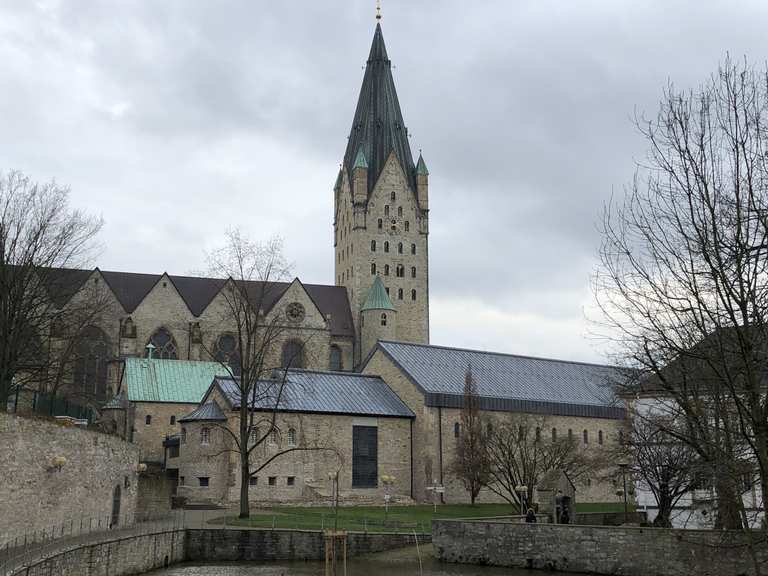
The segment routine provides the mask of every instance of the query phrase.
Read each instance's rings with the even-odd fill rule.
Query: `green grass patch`
[[[339,507],[337,519],[332,509],[327,507],[295,507],[281,506],[259,509],[246,520],[231,516],[213,519],[209,523],[242,526],[283,529],[303,529],[308,530],[331,529],[336,526],[341,530],[377,532],[411,532],[415,530],[420,533],[430,532],[432,519],[449,518],[484,518],[519,514],[519,507],[508,504],[446,505],[437,505],[436,512],[432,505],[398,506],[390,506],[388,511],[382,506]],[[623,510],[623,504],[609,503],[586,503],[577,505],[577,512],[617,512]]]

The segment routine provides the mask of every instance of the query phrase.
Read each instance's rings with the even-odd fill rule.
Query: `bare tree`
[[[69,207],[69,190],[53,182],[42,184],[35,183],[18,171],[0,175],[0,406],[4,407],[14,386],[30,385],[48,377],[50,356],[46,353],[48,338],[54,326],[67,321],[68,312],[61,310],[50,296],[48,288],[56,285],[62,268],[82,268],[93,254],[94,240],[102,224],[101,220]]]
[[[596,277],[596,296],[609,337],[616,345],[616,353],[646,381],[651,379],[662,395],[685,415],[685,428],[664,430],[689,444],[714,470],[718,501],[718,526],[738,527],[745,521],[736,481],[731,472],[745,447],[759,468],[763,494],[768,490],[768,399],[764,392],[768,353],[768,186],[768,134],[765,113],[768,106],[768,72],[728,60],[695,92],[683,93],[670,84],[663,96],[658,114],[653,119],[637,118],[637,125],[651,147],[647,162],[640,166],[623,203],[609,205],[604,213],[600,268]]]
[[[281,432],[278,420],[289,386],[289,369],[294,366],[303,367],[303,360],[308,339],[302,337],[301,330],[290,322],[290,310],[276,310],[274,306],[282,292],[281,282],[288,278],[289,268],[283,255],[281,239],[274,238],[265,243],[252,242],[237,231],[230,231],[225,246],[209,255],[210,274],[227,279],[221,292],[224,304],[221,325],[234,340],[234,349],[224,356],[216,348],[207,350],[230,375],[238,397],[239,422],[237,431],[233,432],[225,425],[220,426],[231,438],[240,461],[240,518],[248,518],[250,511],[248,495],[250,478],[272,462],[289,453],[304,450],[333,450],[329,447],[304,444],[293,445],[268,453],[256,450],[271,438],[279,437]]]
[[[656,410],[651,409],[641,412],[634,412],[629,422],[624,444],[617,446],[616,459],[627,457],[628,469],[632,476],[638,479],[641,487],[651,492],[658,506],[658,512],[653,522],[654,527],[671,527],[671,513],[681,498],[693,492],[697,487],[706,468],[702,469],[700,456],[691,446],[666,431],[678,427],[666,412],[659,414]]]
[[[490,477],[489,463],[486,442],[486,427],[480,412],[479,400],[476,384],[469,366],[465,374],[463,401],[461,413],[459,436],[457,440],[454,458],[451,468],[452,472],[463,484],[470,496],[472,506],[481,490],[488,482]]]
[[[487,449],[490,467],[490,478],[489,489],[513,504],[519,504],[521,496],[516,489],[520,486],[527,487],[526,499],[529,503],[533,501],[534,491],[542,476],[551,470],[559,469],[567,473],[571,479],[576,479],[596,465],[586,452],[580,450],[575,439],[567,437],[559,438],[542,438],[542,432],[546,421],[542,418],[526,414],[512,414],[506,419],[495,423],[487,431]]]

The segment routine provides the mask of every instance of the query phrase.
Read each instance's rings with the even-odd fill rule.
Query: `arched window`
[[[389,243],[390,242],[386,241],[384,243],[384,252],[387,253],[389,252]]]
[[[277,428],[273,428],[270,435],[270,443],[276,446],[279,445],[279,433]]]
[[[234,336],[230,334],[223,334],[218,338],[214,347],[214,358],[216,361],[229,366],[235,376],[239,376],[240,372],[240,358],[236,340]]]
[[[376,251],[376,240],[372,240],[371,243],[371,251],[374,252]]]
[[[259,441],[260,437],[260,432],[258,427],[252,427],[250,431],[249,438],[249,443],[252,445],[256,444]]]
[[[283,345],[282,358],[282,367],[287,368],[304,368],[305,364],[304,357],[304,348],[303,343],[297,340],[290,340]]]
[[[340,348],[333,344],[330,348],[330,362],[329,360],[330,369],[334,371],[339,371],[343,370],[343,366],[342,353]]]
[[[75,348],[75,357],[73,375],[74,387],[85,395],[105,399],[107,390],[107,363],[109,359],[109,343],[106,335],[102,330],[94,326],[88,326],[79,335]]]
[[[390,270],[390,268],[388,264],[385,264],[384,270],[384,274],[385,276],[389,276]]]
[[[377,226],[379,230],[382,230],[383,228],[383,221],[380,217],[377,222]]]
[[[405,221],[404,224],[404,228],[405,232],[408,232],[410,227],[409,225],[409,221]]]
[[[411,254],[414,255],[416,254],[416,246],[415,244],[411,244]]]
[[[152,352],[152,358],[165,359],[170,359],[174,360],[178,359],[177,348],[176,342],[170,332],[166,328],[161,327],[150,337],[149,342],[154,346],[154,350]],[[145,348],[144,356],[147,357],[149,354],[149,350]]]
[[[376,274],[376,265],[375,263],[371,263],[370,270],[371,270],[371,274],[374,275]]]
[[[551,431],[551,438],[553,442],[557,441],[557,429],[553,427]]]
[[[404,266],[400,264],[396,266],[396,276],[399,277],[404,277]]]
[[[460,429],[461,427],[459,422],[456,422],[454,425],[454,436],[455,438],[459,438],[460,436]]]
[[[403,244],[401,241],[398,245],[398,252],[399,254],[403,254]]]
[[[293,428],[289,428],[287,434],[287,441],[289,446],[296,446],[296,430]]]
[[[175,415],[171,415],[170,418],[170,425],[175,425],[176,421],[176,419]]]
[[[403,215],[403,210],[402,206],[399,206],[398,209],[398,217],[402,217]]]
[[[389,205],[385,205],[384,210],[384,215],[387,216],[388,216],[390,211],[389,209]]]
[[[152,418],[151,415],[146,415],[145,418],[145,425],[151,425]]]
[[[583,442],[585,445],[589,443],[588,430],[584,429],[583,432]]]
[[[391,201],[393,201],[393,203],[396,199],[396,193],[397,192],[393,191],[391,193]]]
[[[403,300],[403,289],[401,288],[398,289],[398,295],[397,293],[398,300]]]
[[[411,291],[411,297],[412,301],[415,301],[416,299],[416,291],[417,290],[413,289]]]
[[[386,313],[382,313],[381,316],[381,326],[387,326],[387,317]]]
[[[540,427],[536,427],[535,430],[535,438],[538,443],[541,439],[541,429]]]
[[[573,430],[569,428],[568,431],[568,440],[571,441],[573,440]]]
[[[603,432],[604,431],[600,430],[598,432],[598,443],[599,445],[603,445]]]
[[[411,267],[411,278],[416,278],[416,267]]]
[[[210,428],[206,427],[202,427],[200,433],[200,441],[201,445],[206,445],[210,444]]]

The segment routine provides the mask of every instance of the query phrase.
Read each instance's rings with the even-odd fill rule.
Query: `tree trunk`
[[[249,496],[250,474],[248,458],[247,452],[241,450],[241,476],[240,499],[240,507],[239,518],[248,518],[250,514],[249,505]]]
[[[668,492],[660,491],[658,499],[658,507],[659,505],[658,513],[652,524],[654,527],[671,528],[672,526],[671,522],[672,500]]]
[[[742,523],[739,511],[741,507],[734,480],[727,472],[721,470],[716,479],[715,485],[717,500],[717,516],[715,522],[715,528],[720,529],[731,529],[738,530],[742,529]]]

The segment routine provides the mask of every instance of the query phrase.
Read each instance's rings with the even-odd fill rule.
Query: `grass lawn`
[[[503,516],[519,513],[518,507],[507,504],[478,504],[474,506],[468,505],[438,505],[435,513],[433,505],[399,506],[390,506],[388,512],[381,506],[339,507],[338,512],[338,529],[375,532],[384,531],[429,532],[432,518],[469,518]],[[297,507],[279,506],[254,510],[249,519],[240,519],[232,516],[213,519],[209,523],[250,526],[314,530],[333,528],[334,524],[333,510],[326,507]],[[603,512],[624,510],[621,503],[585,503],[577,505],[577,512]]]

